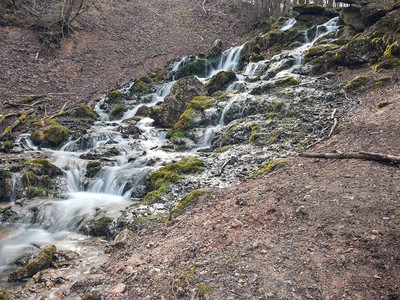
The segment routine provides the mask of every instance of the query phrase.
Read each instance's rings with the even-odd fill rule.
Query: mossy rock
[[[330,51],[335,50],[339,48],[339,46],[334,44],[320,44],[309,49],[305,55],[305,59],[308,61],[316,57],[324,55],[327,51]]]
[[[120,104],[111,112],[110,117],[111,122],[113,120],[121,119],[126,111],[128,111],[128,109],[124,104]]]
[[[290,86],[295,86],[299,84],[298,80],[292,77],[289,77],[282,80],[277,81],[275,84],[277,86],[282,88],[286,88]]]
[[[96,120],[98,117],[98,116],[97,112],[85,105],[81,104],[80,106],[74,109],[73,115],[75,118],[90,119]]]
[[[24,163],[24,170],[33,172],[36,175],[48,175],[52,177],[55,176],[62,175],[62,171],[47,159],[39,158],[41,159],[35,159]]]
[[[191,192],[185,195],[172,209],[169,215],[168,219],[169,221],[181,214],[186,207],[190,204],[196,201],[202,196],[209,194],[209,191],[205,189],[199,189]]]
[[[149,117],[151,114],[152,109],[149,107],[145,105],[141,106],[138,110],[137,109],[136,116],[146,117]]]
[[[347,83],[345,87],[344,86],[345,91],[350,92],[355,92],[360,90],[369,82],[370,78],[365,76],[359,76],[355,78]]]
[[[195,118],[198,116],[213,104],[217,99],[210,97],[200,96],[198,97],[194,97],[192,101],[189,104],[186,109],[179,118],[179,120],[174,125],[172,129],[172,134],[180,132],[185,132],[193,126]]]
[[[20,103],[25,104],[29,104],[44,97],[45,96],[29,96],[31,97],[26,97],[19,100]]]
[[[172,127],[179,119],[179,118],[186,108],[192,99],[197,96],[207,96],[207,91],[202,82],[194,76],[189,76],[176,81],[171,88],[170,94],[165,98],[163,103],[152,108],[151,117],[155,121],[155,125],[166,128]]]
[[[98,237],[100,236],[103,237],[110,238],[112,235],[111,228],[113,224],[113,222],[112,218],[105,216],[103,216],[99,218],[94,220],[91,220],[82,230],[83,233]]]
[[[383,60],[376,65],[374,66],[373,70],[374,72],[378,72],[382,70],[390,70],[395,68],[399,66],[399,60],[395,58],[387,57],[386,56]]]
[[[85,176],[89,178],[93,178],[94,177],[100,172],[102,168],[102,164],[98,161],[92,161],[88,163],[86,167],[86,172]]]
[[[11,182],[12,174],[7,170],[3,170],[5,169],[1,170],[0,171],[0,202],[10,202],[11,190]]]
[[[123,96],[122,92],[118,90],[113,90],[115,91],[112,91],[107,94],[109,104],[110,103],[115,103],[119,102],[122,98]]]
[[[166,70],[161,68],[157,68],[155,72],[156,73],[151,73],[149,77],[151,80],[157,82],[157,83],[169,81],[171,76],[169,72]]]
[[[189,76],[194,75],[198,76],[199,77],[205,77],[206,75],[206,69],[207,61],[204,59],[198,59],[196,60],[188,63],[182,67],[177,71],[175,75],[176,79],[178,79]]]
[[[9,300],[9,297],[6,291],[7,290],[1,289],[0,290],[0,300]]]
[[[321,15],[325,14],[325,9],[323,6],[314,4],[311,4],[307,5],[300,5],[292,7],[293,11],[297,12],[301,15]]]
[[[12,151],[10,150],[12,150],[14,146],[11,141],[5,141],[1,147],[0,150],[1,152],[8,153]]]
[[[145,196],[143,201],[146,203],[153,203],[157,201],[157,199],[165,193],[169,185],[178,182],[182,175],[187,174],[200,172],[205,165],[203,160],[196,158],[182,158],[179,162],[170,164],[165,166],[154,172],[150,176],[150,187],[151,191]]]
[[[387,47],[387,49],[384,54],[385,55],[391,56],[395,57],[400,58],[400,44],[398,40]]]
[[[67,142],[69,131],[67,127],[63,126],[54,120],[50,119],[43,119],[32,124],[32,128],[33,134],[32,132],[31,138],[33,143],[38,146],[47,147],[53,149],[59,149],[66,140]]]
[[[143,76],[135,80],[135,82],[131,88],[131,91],[139,96],[144,96],[142,95],[148,94],[153,92],[152,85],[151,85],[153,81],[152,80],[150,77],[146,76]]]
[[[257,136],[257,135],[261,130],[261,128],[259,126],[255,125],[254,124],[251,128],[251,135],[249,139],[249,143],[250,145],[253,144]]]
[[[52,262],[53,262],[53,258],[57,250],[55,244],[44,249],[38,254],[36,258],[32,259],[26,266],[19,269],[10,273],[9,278],[8,276],[8,281],[12,282],[15,281],[20,281],[24,279],[29,278],[36,274],[38,272],[51,266]]]
[[[248,60],[252,63],[254,63],[265,60],[265,57],[259,54],[255,53],[254,53],[250,56],[250,60]]]
[[[214,41],[208,50],[206,56],[206,58],[214,58],[218,56],[222,53],[223,45],[222,40],[218,39]]]
[[[90,292],[92,293],[87,293],[80,299],[83,300],[100,300],[103,298],[97,293],[99,292]]]
[[[237,80],[236,74],[231,70],[226,70],[228,71],[222,71],[213,76],[210,80],[205,86],[206,90],[207,90],[209,95],[211,95],[217,91],[222,90],[228,86],[231,83],[236,80]]]

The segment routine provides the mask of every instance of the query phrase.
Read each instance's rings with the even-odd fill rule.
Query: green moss
[[[251,128],[251,135],[249,139],[249,143],[250,145],[253,144],[253,143],[255,139],[257,134],[260,132],[261,128],[259,126],[255,125],[254,124]]]
[[[97,112],[85,105],[82,104],[74,110],[73,115],[75,118],[92,119],[94,120],[98,118],[98,116]]]
[[[386,56],[400,57],[400,45],[398,41],[395,42],[388,46],[384,54]]]
[[[170,73],[167,71],[161,68],[157,68],[155,74],[155,79],[157,82],[161,82],[168,81],[170,78]]]
[[[88,227],[89,229],[88,233],[93,236],[99,236],[110,237],[110,226],[112,225],[113,221],[110,217],[104,216],[96,220],[93,220],[89,222]]]
[[[375,82],[375,86],[376,88],[380,88],[385,85],[389,83],[390,83],[391,79],[390,77],[384,77],[386,78],[381,78],[376,80]]]
[[[109,92],[107,95],[108,99],[110,103],[114,103],[118,102],[122,99],[123,95],[121,91],[117,90],[116,90]]]
[[[6,152],[4,153],[8,153],[12,150],[13,146],[12,142],[10,141],[5,141],[1,147],[1,151]]]
[[[189,76],[194,75],[198,76],[199,77],[204,77],[206,76],[205,71],[206,73],[206,60],[204,59],[199,59],[192,62],[190,62],[185,65],[178,70],[175,76],[177,80],[178,79]]]
[[[89,178],[93,178],[94,177],[99,173],[102,168],[102,164],[98,161],[92,161],[88,163],[86,167],[86,172],[85,176]]]
[[[4,289],[0,289],[0,300],[9,300],[9,297],[7,293]]]
[[[257,171],[256,171],[250,176],[246,179],[251,179],[258,178],[261,176],[265,175],[272,172],[281,166],[285,163],[285,160],[281,159],[282,160],[274,160],[266,163],[259,167]]]
[[[125,112],[128,110],[124,104],[120,104],[111,112],[110,117],[111,122],[112,120],[121,119]]]
[[[171,184],[178,182],[182,175],[191,173],[195,173],[201,171],[204,165],[204,161],[200,159],[196,158],[182,158],[179,162],[170,164],[165,166],[154,172],[150,176],[150,185],[151,191],[145,196],[143,201],[146,203],[153,203],[161,196],[166,192],[167,187]]]
[[[326,52],[336,50],[340,47],[338,45],[330,44],[320,44],[309,49],[305,55],[305,59],[309,61],[310,60],[316,57],[324,55]]]
[[[231,70],[227,70],[229,71],[222,71],[213,76],[210,80],[205,86],[206,90],[207,90],[209,95],[211,95],[217,91],[225,89],[229,84],[237,79],[236,74]]]
[[[249,61],[253,63],[259,62],[260,61],[265,60],[265,57],[256,53],[252,53],[251,57],[250,55],[250,59]]]
[[[347,83],[345,87],[344,86],[345,91],[349,92],[353,92],[360,89],[366,84],[370,81],[369,77],[363,76],[359,76],[355,78]]]
[[[228,146],[222,146],[224,147],[220,147],[220,148],[216,150],[216,153],[222,153],[227,151],[232,147]]]
[[[8,277],[8,281],[19,281],[31,277],[41,270],[42,270],[50,266],[53,260],[53,258],[56,252],[56,245],[51,246],[46,248],[39,253],[37,257],[33,259],[24,267],[12,272]]]
[[[381,61],[381,62],[374,66],[373,71],[376,72],[383,70],[389,70],[394,68],[398,66],[399,64],[399,60],[394,58],[386,58]]]
[[[184,289],[185,290],[192,284],[197,274],[196,273],[196,268],[194,267],[192,268],[187,270],[183,272],[181,276],[177,279],[175,281],[175,287]]]
[[[282,80],[280,80],[275,83],[277,87],[278,86],[284,88],[286,88],[290,86],[295,86],[299,84],[298,80],[292,77],[289,77]]]
[[[178,132],[184,132],[192,127],[194,122],[194,118],[200,114],[205,110],[211,106],[216,100],[211,97],[207,97],[197,96],[199,97],[194,97],[192,101],[188,105],[186,109],[180,117],[177,123],[173,126],[171,135]]]
[[[386,107],[390,105],[391,104],[393,104],[389,101],[384,101],[378,104],[378,108],[381,109]]]
[[[23,98],[20,100],[19,101],[20,103],[25,104],[29,104],[33,102],[42,98],[44,97],[42,96],[30,96],[32,97],[27,97]]]
[[[63,174],[61,172],[54,164],[50,163],[48,159],[35,159],[24,163],[24,166],[37,175],[47,175],[51,176],[55,175],[59,175]]]
[[[211,295],[214,291],[215,288],[211,285],[208,283],[201,283],[197,285],[198,287],[197,296],[198,294],[199,299],[205,299],[206,296]]]
[[[272,113],[268,113],[266,117],[267,120],[271,120],[277,117],[278,114],[274,112],[270,112]]]
[[[181,214],[184,209],[191,203],[198,200],[199,198],[207,193],[207,191],[203,189],[198,189],[187,194],[178,202],[171,211],[168,218],[169,221],[173,219],[175,217]]]
[[[67,140],[69,131],[67,127],[61,125],[54,120],[49,119],[45,119],[36,122],[32,124],[33,132],[31,137],[34,144],[39,146],[46,147],[54,149],[57,149]]]

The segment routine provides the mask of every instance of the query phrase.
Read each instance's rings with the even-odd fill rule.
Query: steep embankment
[[[38,42],[41,32],[26,26],[0,27],[0,58],[2,71],[0,75],[0,93],[2,102],[15,102],[27,96],[38,95],[46,95],[48,114],[60,110],[65,102],[68,109],[80,103],[87,103],[97,98],[104,92],[127,82],[138,75],[142,75],[157,67],[162,66],[170,59],[203,51],[217,38],[223,38],[225,47],[240,43],[240,39],[245,30],[249,21],[240,8],[234,11],[229,3],[216,3],[207,5],[207,15],[203,12],[200,1],[194,5],[192,1],[183,0],[175,1],[99,1],[73,23],[76,29],[71,36],[61,40],[59,48],[53,49]]]

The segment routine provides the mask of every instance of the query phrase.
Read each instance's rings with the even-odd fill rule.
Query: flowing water
[[[60,249],[68,249],[95,256],[100,250],[81,246],[83,240],[88,238],[78,233],[84,224],[100,213],[111,216],[118,216],[123,208],[131,203],[134,193],[149,173],[168,163],[176,161],[178,157],[186,157],[196,155],[194,150],[181,153],[163,151],[163,146],[167,144],[166,130],[154,127],[152,118],[144,118],[135,125],[140,131],[140,138],[134,138],[121,133],[123,121],[133,117],[142,105],[154,106],[168,95],[174,82],[172,81],[158,86],[156,92],[150,95],[151,99],[145,103],[135,103],[123,116],[121,120],[111,122],[102,107],[106,99],[105,95],[95,106],[101,120],[95,123],[88,132],[78,139],[67,143],[59,152],[47,149],[41,150],[48,155],[51,161],[63,171],[67,188],[64,199],[48,200],[37,200],[18,209],[21,218],[19,223],[0,222],[0,272],[16,268],[12,263],[22,254],[28,252],[39,253],[35,243],[44,244],[48,243],[55,244]],[[205,129],[200,142],[195,149],[211,147],[216,133],[226,125],[226,114],[233,104],[241,107],[232,122],[236,122],[243,115],[252,85],[244,80],[249,76],[260,74],[269,68],[269,62],[264,61],[253,64],[249,64],[242,74],[238,76],[243,87],[243,92],[235,94],[224,104],[218,122]],[[282,71],[279,75],[294,73],[302,64],[302,59],[306,51],[320,38],[338,29],[338,17],[324,24],[317,26],[315,35],[311,37],[309,32],[304,32],[307,41],[296,49],[286,52],[297,61],[289,70]],[[217,66],[210,67],[206,78],[201,80],[206,83],[211,77],[219,72],[231,69],[235,71],[240,60],[242,45],[224,52]],[[89,154],[101,157],[113,149],[117,149],[117,154],[108,160],[106,165],[96,177],[86,183],[84,177]],[[296,22],[291,18],[283,25],[282,30],[288,30]],[[184,58],[173,66],[174,72],[183,66],[188,59]],[[37,151],[36,147],[28,140],[31,151]],[[132,85],[120,90],[125,94]],[[227,89],[234,89],[234,84]],[[0,280],[6,280],[4,275]]]

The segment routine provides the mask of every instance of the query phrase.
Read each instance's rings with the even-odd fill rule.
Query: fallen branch
[[[44,102],[42,99],[41,101],[37,101],[32,104],[15,103],[5,102],[4,105],[8,105],[12,107],[29,107],[31,108],[35,106]]]
[[[334,123],[332,127],[328,136],[328,138],[331,138],[332,134],[333,136],[334,131],[336,128],[338,124],[338,122],[337,118],[334,118]]]
[[[67,104],[67,101],[63,106],[59,112],[51,116],[45,118],[50,119],[52,119],[65,114],[68,113],[64,110]]]
[[[32,107],[30,110],[23,112],[19,118],[12,124],[5,129],[4,132],[0,135],[0,139],[3,139],[6,135],[11,134],[12,130],[19,125],[26,119],[28,115],[32,114],[35,111]]]
[[[0,124],[4,122],[6,118],[9,118],[10,117],[19,115],[19,113],[9,113],[11,114],[1,115],[0,118]]]
[[[302,157],[314,158],[335,159],[357,159],[368,160],[393,164],[400,165],[400,156],[389,155],[380,153],[364,152],[353,152],[347,153],[338,152],[334,153],[304,153],[298,154]]]
[[[205,4],[207,0],[203,0],[202,4],[202,8],[205,14],[207,15],[208,13],[205,8]]]

